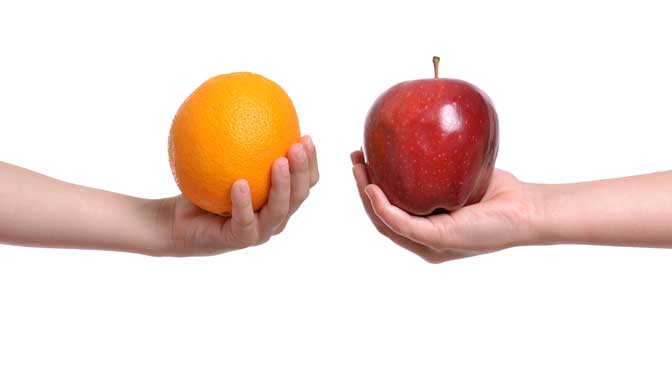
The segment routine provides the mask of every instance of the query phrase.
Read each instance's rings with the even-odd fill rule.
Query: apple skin
[[[479,202],[486,192],[491,179],[498,150],[498,118],[492,102],[486,94],[468,82],[452,79],[435,78],[402,82],[385,91],[373,104],[366,119],[364,137],[364,153],[370,181],[381,188],[392,204],[414,215],[428,215],[438,210],[453,211],[467,205]]]

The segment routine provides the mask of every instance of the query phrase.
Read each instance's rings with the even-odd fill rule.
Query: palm
[[[173,228],[173,240],[177,254],[186,256],[218,254],[233,249],[229,244],[227,237],[223,232],[227,230],[226,226],[231,223],[231,219],[213,214],[205,211],[199,208],[187,200],[183,195],[175,197]]]
[[[515,245],[518,236],[529,233],[522,230],[533,211],[532,204],[523,184],[510,173],[497,169],[494,173],[490,184],[486,193],[480,202],[460,209],[452,213],[428,217],[444,236],[441,241],[446,242],[439,248],[450,249],[460,252],[475,254],[490,252]]]
[[[397,244],[419,255],[428,261],[436,263],[452,259],[461,258],[494,251],[515,245],[528,233],[523,226],[528,226],[534,209],[531,197],[526,190],[525,185],[505,171],[495,170],[486,194],[480,202],[463,208],[453,212],[425,217],[413,216],[391,204],[378,186],[370,184],[362,151],[356,151],[351,154],[353,171],[361,199],[369,217],[379,232]]]

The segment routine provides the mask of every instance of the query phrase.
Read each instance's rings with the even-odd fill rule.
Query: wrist
[[[548,245],[561,244],[581,241],[579,230],[582,230],[583,226],[577,222],[582,216],[578,215],[573,218],[567,218],[566,208],[574,202],[570,195],[573,190],[571,185],[553,184],[534,184],[530,187],[533,191],[533,201],[535,212],[535,216],[531,223],[535,238],[534,245]]]
[[[525,245],[549,245],[558,243],[553,228],[552,215],[553,217],[552,203],[555,185],[527,183],[525,183],[524,188],[526,195],[525,199],[529,201],[529,207],[528,220],[526,224],[528,227],[528,232],[525,241]]]
[[[170,251],[173,244],[172,233],[172,229],[174,216],[175,198],[166,198],[164,199],[159,199],[143,200],[141,208],[145,213],[145,218],[147,223],[143,229],[145,234],[139,231],[137,236],[146,236],[137,245],[137,249],[133,252],[151,256],[165,256],[166,252]]]

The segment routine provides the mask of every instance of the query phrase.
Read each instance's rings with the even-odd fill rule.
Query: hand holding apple
[[[420,256],[429,262],[435,263],[487,253],[515,246],[539,243],[540,239],[533,223],[538,217],[540,198],[536,189],[528,184],[522,183],[509,173],[496,169],[481,201],[450,213],[438,214],[426,217],[413,216],[390,202],[379,186],[370,183],[362,151],[356,151],[351,154],[354,176],[362,203],[371,221],[379,232],[397,244]]]
[[[485,193],[493,171],[498,148],[498,119],[492,103],[485,93],[469,83],[459,80],[438,78],[438,57],[434,57],[435,78],[402,82],[390,88],[377,99],[370,110],[366,120],[364,138],[364,153],[371,181],[379,186],[387,195],[392,204],[416,215],[427,215],[438,210],[453,211],[470,204],[480,201]]]
[[[379,97],[370,110],[365,123],[364,150],[352,153],[353,170],[360,196],[369,217],[379,231],[396,243],[432,262],[437,262],[485,253],[512,246],[531,239],[530,217],[534,208],[523,184],[506,172],[493,170],[498,148],[498,119],[492,103],[485,93],[469,83],[459,80],[438,78],[438,57],[433,57],[435,78],[403,82],[390,88]]]

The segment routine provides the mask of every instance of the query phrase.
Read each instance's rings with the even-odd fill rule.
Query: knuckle
[[[247,227],[240,225],[240,229],[232,229],[231,233],[237,242],[244,247],[249,247],[255,245],[258,239],[258,235],[256,231],[252,228],[253,224],[248,224]]]
[[[434,247],[433,246],[423,245],[422,249],[417,253],[421,258],[428,263],[433,264],[439,264],[444,262],[448,259],[441,250]]]
[[[285,203],[285,205],[283,205],[282,210],[278,213],[277,220],[280,221],[280,225],[281,224],[286,220],[289,218],[289,214],[292,212],[292,208],[290,204],[291,203]]]
[[[319,182],[320,178],[320,176],[318,172],[317,172],[312,175],[311,176],[311,187],[315,185]]]
[[[259,238],[255,243],[255,245],[260,245],[265,243],[269,241],[271,237],[271,234],[265,234],[265,235]]]
[[[251,234],[244,234],[236,237],[237,240],[240,244],[242,248],[250,247],[255,245],[256,241],[257,240],[255,236]]]
[[[444,260],[444,259],[438,255],[433,252],[429,252],[427,253],[426,253],[421,256],[427,263],[434,264],[439,264],[445,261]]]
[[[256,235],[248,235],[250,236],[246,236],[242,243],[243,243],[245,247],[251,247],[257,245],[259,240]]]
[[[278,211],[276,215],[274,216],[273,221],[275,221],[276,225],[278,225],[282,224],[284,220],[288,218],[290,211],[290,206],[285,206],[287,207],[283,207],[283,209]]]
[[[379,233],[386,236],[389,236],[388,229],[383,225],[385,224],[373,222],[375,228],[378,232]]]
[[[254,216],[251,216],[243,218],[237,220],[237,224],[240,230],[244,230],[245,231],[250,230],[254,227],[255,221],[255,220]]]
[[[425,262],[426,262],[433,265],[437,265],[444,262],[443,261],[443,260],[437,257],[433,256],[424,256],[421,258],[425,260]]]
[[[303,201],[307,199],[310,194],[310,188],[306,188],[300,195],[300,200]]]
[[[272,208],[270,212],[271,220],[276,221],[282,221],[286,218],[289,213],[290,209],[290,203],[287,201],[284,202],[276,205]]]
[[[304,190],[299,190],[294,193],[292,200],[292,205],[296,205],[300,204],[307,199],[310,193],[309,187]]]

